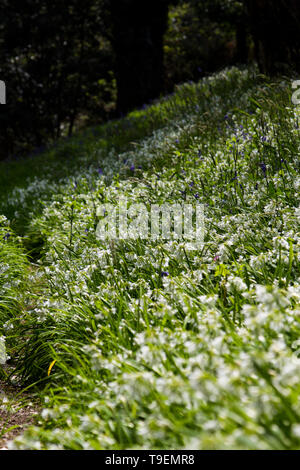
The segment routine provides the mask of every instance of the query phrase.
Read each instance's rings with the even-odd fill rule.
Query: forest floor
[[[39,411],[39,406],[36,399],[27,393],[22,394],[22,389],[17,385],[8,384],[6,381],[0,379],[0,450],[7,450],[9,441],[22,434],[28,426],[34,423],[34,419]]]

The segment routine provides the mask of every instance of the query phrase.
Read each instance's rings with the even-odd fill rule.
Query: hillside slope
[[[26,385],[38,382],[45,405],[38,424],[13,442],[13,449],[199,448],[296,449],[300,448],[300,361],[298,357],[300,325],[299,162],[299,110],[290,102],[290,83],[283,81],[268,83],[252,71],[232,68],[194,84],[183,85],[171,96],[126,118],[89,131],[28,162],[3,164],[0,210],[11,222],[12,228],[23,237],[18,241],[5,227],[0,243],[0,257],[9,246],[31,251],[31,257],[20,273],[14,273],[14,261],[6,260],[0,279],[0,323],[16,365],[16,370]],[[151,204],[204,204],[205,241],[201,247],[190,251],[185,240],[172,236],[171,240],[128,239],[98,240],[95,230],[100,219],[98,207],[105,203],[117,206],[121,198],[126,198],[130,205],[141,203],[150,211]],[[18,308],[2,308],[9,287],[10,298],[18,298]],[[22,290],[15,278],[22,279]]]

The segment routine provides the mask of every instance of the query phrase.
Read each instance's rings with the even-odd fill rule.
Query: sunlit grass
[[[23,235],[23,244],[36,264],[27,277],[28,285],[21,314],[5,317],[5,333],[16,358],[16,371],[26,385],[37,384],[45,404],[38,427],[33,427],[13,444],[23,449],[190,448],[298,449],[300,445],[299,358],[299,216],[299,113],[290,103],[290,84],[285,81],[268,83],[252,71],[231,69],[196,84],[180,86],[173,96],[120,120],[62,143],[30,164],[27,183],[20,189],[3,189],[2,211],[11,218],[13,227]],[[187,251],[183,240],[166,243],[143,240],[133,241],[100,242],[95,236],[97,205],[106,202],[117,204],[121,194],[132,203],[199,202],[205,205],[206,243],[201,251]],[[16,185],[27,166],[7,166],[9,172],[16,168]],[[44,167],[40,168],[40,160],[48,158]]]

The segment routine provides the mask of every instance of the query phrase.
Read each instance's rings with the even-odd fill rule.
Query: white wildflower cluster
[[[295,129],[294,109],[287,110],[284,123],[273,121],[275,113],[252,109],[250,97],[259,92],[249,78],[251,74],[233,69],[203,80],[200,85],[184,85],[170,98],[153,107],[151,112],[173,117],[171,122],[123,152],[95,148],[92,156],[98,163],[81,159],[81,166],[69,182],[42,183],[36,194],[51,194],[43,210],[31,220],[30,233],[45,240],[36,279],[41,288],[26,312],[34,327],[34,336],[25,344],[34,378],[54,360],[58,380],[67,376],[68,393],[64,404],[52,397],[48,399],[38,427],[33,427],[13,444],[14,448],[81,449],[126,448],[300,448],[300,361],[299,356],[300,306],[299,179],[297,172],[299,161],[299,133]],[[97,207],[105,202],[116,206],[122,196],[131,204],[176,203],[200,202],[205,206],[205,242],[201,250],[188,250],[185,240],[98,240],[95,233],[98,220]],[[12,192],[10,203],[31,201],[36,181],[25,189]],[[280,143],[280,136],[291,143],[285,150]],[[210,91],[219,90],[224,86],[224,97]],[[261,88],[261,100],[270,91]],[[1,272],[4,277],[7,269],[4,263]],[[241,108],[244,114],[229,111]],[[174,115],[173,108],[181,111]]]

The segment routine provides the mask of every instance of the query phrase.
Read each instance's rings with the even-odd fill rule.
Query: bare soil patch
[[[24,430],[30,425],[34,423],[34,419],[39,411],[39,407],[37,401],[31,397],[29,393],[19,393],[22,392],[21,387],[12,385],[0,379],[0,450],[6,449],[8,442],[24,432]]]

